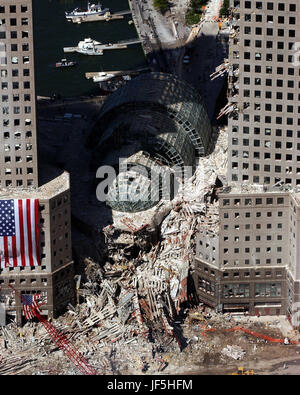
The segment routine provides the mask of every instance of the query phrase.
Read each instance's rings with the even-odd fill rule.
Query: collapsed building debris
[[[197,309],[191,313],[189,322],[181,320],[180,316],[191,296],[188,279],[193,271],[193,260],[194,238],[196,234],[218,228],[219,224],[217,193],[225,186],[227,139],[226,130],[220,130],[213,154],[200,158],[196,169],[192,177],[180,185],[178,194],[173,201],[162,201],[150,210],[138,213],[113,212],[113,223],[103,229],[105,244],[107,248],[105,265],[101,266],[92,259],[85,258],[85,275],[76,277],[76,287],[80,303],[74,307],[70,305],[67,313],[56,320],[55,324],[101,374],[136,373],[162,373],[171,365],[177,369],[184,364],[184,353],[177,352],[192,348],[204,352],[204,360],[209,359],[206,355],[213,355],[214,349],[204,331],[226,328],[228,333],[241,332],[241,327],[232,328],[232,320],[229,316]],[[0,364],[0,374],[19,374],[37,371],[41,374],[74,374],[78,373],[70,363],[54,346],[44,330],[36,323],[27,323],[22,329],[22,336],[15,324],[12,323],[0,330],[0,350],[2,357]],[[245,357],[233,346],[222,353],[225,344],[221,344],[219,349],[220,361]],[[253,336],[254,332],[243,329],[243,333]],[[264,337],[257,344],[265,344]],[[172,355],[176,355],[177,361],[173,360]]]
[[[131,216],[126,214],[118,216],[115,212],[113,223],[103,230],[108,250],[104,267],[100,267],[95,260],[85,258],[86,278],[77,277],[76,287],[81,303],[75,307],[69,304],[69,311],[55,322],[93,363],[100,373],[118,373],[121,363],[128,364],[128,371],[143,372],[148,370],[159,372],[163,371],[169,363],[168,356],[162,354],[166,351],[177,349],[175,338],[181,346],[184,339],[177,326],[179,313],[183,310],[184,302],[189,301],[191,295],[188,281],[189,275],[193,268],[193,257],[194,235],[201,231],[211,231],[219,226],[217,190],[224,185],[223,178],[226,166],[227,135],[221,130],[214,154],[200,159],[197,170],[189,181],[183,185],[181,190],[173,202],[161,202],[152,209],[148,218],[145,212]],[[38,366],[39,372],[46,374],[76,373],[54,346],[43,329],[35,323],[27,323],[21,333],[17,327],[12,324],[0,330],[0,374],[13,374],[32,371]],[[193,318],[197,317],[192,329],[198,332],[203,320],[208,329],[212,326],[224,326],[224,322],[214,313],[199,314],[196,310]],[[197,336],[189,336],[189,342],[196,350],[200,348],[206,352],[214,350],[215,343],[206,345],[202,340],[201,334],[197,332]],[[226,327],[231,328],[230,316],[226,316]],[[227,346],[229,353],[237,349],[233,346]],[[228,65],[217,70],[222,75]],[[229,68],[229,76],[239,71]],[[233,84],[234,88],[238,91],[238,84]],[[178,362],[185,362],[180,356]]]
[[[229,102],[221,109],[219,115],[218,114],[217,119],[221,118],[223,115],[227,115],[233,113],[234,111],[238,111],[238,107],[237,103]]]
[[[101,322],[102,332],[97,334],[100,341],[121,341],[127,343],[132,341],[132,336],[139,334],[148,336],[152,326],[159,324],[168,336],[174,336],[181,348],[184,341],[174,324],[174,320],[184,302],[188,301],[188,279],[193,263],[193,237],[199,226],[212,221],[217,221],[217,206],[215,201],[216,183],[223,184],[220,180],[224,175],[226,164],[227,137],[225,131],[221,131],[214,153],[208,158],[201,158],[195,173],[191,179],[182,184],[178,194],[172,202],[161,202],[154,208],[141,213],[131,213],[113,212],[114,223],[104,228],[105,241],[108,248],[108,259],[101,272],[102,279],[98,284],[98,291],[92,296],[94,301],[93,313],[84,321],[84,326],[93,327]],[[91,301],[86,297],[89,304],[93,305]]]
[[[228,60],[229,59],[224,59],[224,63],[216,67],[215,72],[214,71],[211,75],[210,73],[210,79],[213,80],[221,76],[222,76],[231,69],[231,66]]]
[[[69,304],[68,312],[56,320],[55,324],[77,348],[84,357],[91,360],[99,373],[106,374],[117,372],[121,363],[118,358],[125,360],[125,356],[121,353],[122,346],[126,345],[126,349],[137,347],[146,351],[140,354],[134,363],[143,371],[151,369],[161,372],[168,364],[161,352],[169,350],[181,350],[188,344],[182,332],[179,315],[183,309],[184,303],[190,301],[189,277],[193,266],[193,255],[194,236],[198,229],[207,223],[217,221],[217,211],[216,190],[221,186],[226,167],[227,131],[221,130],[214,152],[207,157],[200,158],[194,175],[180,186],[179,192],[173,201],[162,201],[149,210],[138,213],[113,212],[113,223],[103,228],[106,250],[106,262],[102,267],[89,257],[84,259],[85,275],[76,275],[77,300],[81,302],[75,307]],[[36,323],[27,322],[23,328],[23,336],[12,322],[0,330],[0,344],[2,359],[0,363],[0,374],[16,374],[38,366],[43,374],[59,372],[78,373],[52,343],[45,330]],[[36,356],[53,358],[55,367],[51,370],[46,363],[42,364]],[[17,350],[22,359],[17,358],[9,350]],[[119,357],[115,357],[115,347],[117,347]],[[101,358],[96,357],[101,350]]]
[[[243,358],[246,353],[241,347],[235,345],[233,346],[228,345],[220,352],[225,355],[236,360],[240,360],[243,359]]]
[[[174,320],[184,302],[188,301],[188,279],[193,263],[193,237],[200,226],[213,222],[217,222],[216,185],[222,186],[221,179],[225,176],[226,162],[227,136],[224,130],[220,132],[216,148],[210,157],[201,158],[193,177],[181,185],[178,194],[172,202],[160,202],[156,208],[142,213],[127,213],[113,212],[114,224],[110,225],[103,229],[108,250],[108,261],[104,266],[103,278],[98,293],[101,305],[94,318],[90,317],[87,321],[92,325],[96,324],[100,319],[118,317],[120,324],[136,324],[138,329],[132,332],[148,334],[151,326],[156,323],[160,323],[168,335],[176,337],[180,347],[183,340],[175,329]],[[133,326],[127,325],[121,336],[126,342],[130,341]],[[105,337],[111,332],[105,327]],[[110,327],[113,331],[115,326]]]

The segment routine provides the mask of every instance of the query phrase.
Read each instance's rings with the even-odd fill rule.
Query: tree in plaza
[[[203,11],[202,7],[207,5],[208,1],[209,0],[191,0],[189,6],[189,8],[186,14],[186,23],[191,26],[191,25],[199,23],[200,20],[203,13]]]
[[[159,11],[163,12],[167,11],[168,7],[168,1],[166,0],[155,0],[153,1],[154,5],[155,8],[161,10]]]
[[[229,0],[224,0],[223,5],[220,10],[220,16],[228,16],[229,14]]]
[[[203,6],[207,5],[208,1],[209,0],[191,0],[190,6],[193,10],[195,12],[199,12],[201,11]]]

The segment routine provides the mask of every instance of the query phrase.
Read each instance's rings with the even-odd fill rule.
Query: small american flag
[[[32,294],[25,294],[23,295],[22,296],[22,307],[26,319],[29,320],[35,317],[35,316],[32,310],[33,309],[37,310],[40,314],[41,312],[38,302],[39,297],[38,294],[30,295]]]
[[[39,221],[39,213],[38,209],[39,205],[38,199],[11,199],[9,200],[0,200],[0,264],[1,268],[9,267],[28,266],[36,266],[40,265],[38,242],[39,233],[39,229],[38,225]]]

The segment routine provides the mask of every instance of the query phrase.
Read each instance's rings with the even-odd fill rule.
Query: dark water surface
[[[130,46],[126,49],[104,51],[103,56],[90,56],[74,53],[64,54],[63,48],[77,45],[79,41],[89,37],[103,43],[120,41],[138,37],[134,24],[129,25],[130,15],[121,20],[106,21],[76,24],[66,21],[64,11],[70,11],[79,6],[82,7],[86,6],[86,0],[33,0],[34,8],[35,59],[36,87],[37,95],[48,96],[54,94],[59,94],[65,97],[78,95],[99,94],[97,86],[93,81],[85,78],[85,73],[109,70],[130,70],[145,65],[145,58],[141,46],[137,45]],[[125,10],[129,9],[127,0],[104,0],[100,3],[112,12]],[[55,63],[63,58],[79,62],[75,67],[62,70],[55,68]],[[94,0],[94,4],[99,2]]]

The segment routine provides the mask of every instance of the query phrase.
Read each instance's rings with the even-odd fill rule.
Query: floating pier
[[[106,74],[111,74],[115,76],[113,77],[116,77],[124,75],[133,75],[150,70],[150,68],[148,67],[143,67],[145,68],[140,68],[136,70],[132,70],[126,71],[127,70],[115,71],[105,71]],[[100,73],[103,73],[103,71],[101,72],[89,72],[85,73],[85,75],[86,79],[90,79],[94,77],[96,77],[100,75]]]

